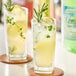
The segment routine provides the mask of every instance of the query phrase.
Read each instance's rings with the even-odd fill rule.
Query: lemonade
[[[53,19],[49,18],[44,18],[42,22],[40,22],[40,23],[35,20],[37,19],[33,19],[32,22],[33,36],[33,44],[34,58],[34,63],[35,71],[40,73],[40,72],[44,73],[42,72],[48,73],[52,73],[53,67],[54,58],[55,48],[55,40],[56,36],[55,38],[56,34],[56,27]]]
[[[54,56],[55,45],[55,41],[53,41],[49,40],[49,42],[47,39],[47,41],[40,42],[36,44],[35,48],[35,52],[37,55],[35,58],[37,66],[42,67],[50,67],[52,65]]]
[[[7,27],[6,26],[7,30],[6,28],[7,34],[7,42],[8,40],[7,44],[8,42],[8,48],[7,46],[8,50],[8,55],[10,58],[11,59],[17,59],[15,60],[20,59],[26,58],[26,48],[27,36],[27,32],[28,20],[28,16],[27,9],[22,7],[18,5],[13,5],[13,9],[12,10],[9,14],[9,15],[6,16],[7,25],[6,23]]]

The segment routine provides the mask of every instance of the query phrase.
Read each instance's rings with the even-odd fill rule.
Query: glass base
[[[43,73],[48,74],[52,74],[53,70],[53,67],[46,67],[48,68],[44,67],[34,67],[35,74],[36,73]]]
[[[27,56],[21,55],[7,55],[7,58],[10,60],[20,60],[27,59]]]

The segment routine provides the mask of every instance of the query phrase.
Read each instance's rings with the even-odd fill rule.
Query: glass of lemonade
[[[32,22],[33,36],[33,45],[34,59],[34,69],[36,73],[52,73],[53,71],[54,59],[55,49],[56,35],[56,28],[55,21],[51,18],[43,18],[43,19],[40,23],[34,18],[33,20],[32,18]]]
[[[28,19],[28,12],[27,8],[22,7],[18,5],[13,5],[13,7],[11,11],[10,12],[6,10],[5,13],[6,11],[5,16],[5,28],[6,42],[6,52],[7,50],[6,54],[7,52],[7,57],[11,60],[15,60],[26,59],[27,55],[27,48],[26,44],[27,40],[27,33]]]

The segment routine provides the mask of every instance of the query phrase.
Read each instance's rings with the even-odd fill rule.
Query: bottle
[[[48,5],[48,10],[44,13],[44,17],[49,17],[54,18],[55,17],[54,4],[54,0],[34,0],[34,7],[36,10],[40,10],[38,9],[41,8],[44,3]]]
[[[61,0],[57,0],[59,1],[55,3],[55,15],[57,28],[57,31],[61,32]]]
[[[61,27],[63,27],[64,37],[64,43],[65,49],[73,53],[76,53],[76,0],[63,0],[63,18],[62,22],[63,26]]]

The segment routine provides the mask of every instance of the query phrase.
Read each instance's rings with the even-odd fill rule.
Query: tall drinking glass
[[[5,33],[6,37],[5,35],[6,39],[6,51],[7,57],[11,60],[15,60],[26,59],[27,53],[26,49],[27,47],[26,48],[27,37],[27,33],[28,19],[28,12],[27,8],[22,7],[18,5],[12,5],[13,8],[10,10],[8,10],[10,7],[7,5],[7,6],[5,10],[5,17],[4,15],[5,19],[5,23],[4,21],[5,25],[5,27],[4,27],[5,29]],[[7,7],[9,7],[9,8],[7,10]]]
[[[52,73],[53,69],[54,65],[53,67],[54,63],[54,59],[55,49],[55,44],[56,40],[55,42],[56,36],[56,28],[54,20],[50,18],[43,18],[43,19],[40,23],[35,19],[32,20],[32,24],[33,34],[33,45],[34,59],[34,68],[35,72],[40,73]]]

